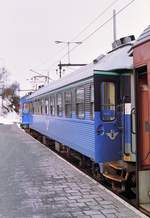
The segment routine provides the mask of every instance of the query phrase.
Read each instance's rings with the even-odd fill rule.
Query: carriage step
[[[109,163],[109,166],[114,169],[117,170],[125,170],[127,172],[131,172],[129,173],[134,172],[135,172],[136,168],[135,170],[135,165],[130,163],[126,163],[122,161],[113,161]]]
[[[121,183],[126,181],[126,178],[122,178],[124,177],[118,175],[106,174],[104,172],[103,176],[108,179],[112,181],[118,182]]]
[[[116,170],[122,170],[126,169],[125,163],[121,161],[113,161],[109,163],[109,166]]]
[[[132,187],[131,189],[134,194],[136,194],[136,187]]]

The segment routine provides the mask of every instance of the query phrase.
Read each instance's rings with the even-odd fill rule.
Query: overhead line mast
[[[115,4],[119,1],[121,0],[116,0],[114,1],[99,14],[97,15],[99,16],[97,16],[88,24],[77,34],[76,35],[76,36],[72,38],[73,39],[69,41],[74,41],[75,40],[83,33],[96,21],[101,17]],[[60,49],[56,55],[58,54],[62,51],[66,49],[66,47],[62,47],[64,48]],[[51,67],[58,63],[59,60],[55,61],[54,63],[52,63]],[[66,52],[65,57],[67,54]]]
[[[90,38],[98,31],[113,19],[113,16],[112,16],[109,18],[102,24],[91,33],[86,37],[81,41],[84,42],[88,40]],[[131,1],[123,7],[117,12],[116,13],[117,16],[119,14],[127,8],[130,6],[128,5],[130,5],[136,0],[133,0]],[[77,45],[73,47],[70,51],[70,53],[78,47],[81,45]],[[65,55],[60,58],[62,58],[66,56],[67,54],[68,53],[64,54]]]

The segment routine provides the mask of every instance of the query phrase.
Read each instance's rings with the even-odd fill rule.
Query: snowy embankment
[[[13,107],[12,107],[11,103],[8,99],[4,99],[2,103],[2,99],[0,99],[0,124],[9,124],[18,123],[19,121],[19,115],[15,112]]]
[[[10,112],[6,113],[8,114],[2,115],[0,117],[0,124],[9,124],[18,123],[19,121],[19,115],[14,111]]]

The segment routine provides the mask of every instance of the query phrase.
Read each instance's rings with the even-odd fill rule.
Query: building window
[[[103,121],[111,121],[115,119],[115,84],[112,82],[102,82],[101,85],[101,116]]]
[[[76,91],[76,114],[78,118],[83,119],[84,119],[85,115],[84,106],[84,98],[85,100],[84,93],[84,88],[78,88]]]
[[[65,94],[65,116],[71,118],[72,116],[72,96],[71,91],[66,91]]]
[[[57,116],[62,116],[62,94],[57,94],[56,98],[57,100]]]
[[[94,86],[95,85],[91,84],[90,89],[90,116],[93,121],[94,118]]]
[[[55,114],[55,98],[56,97],[52,96],[50,98],[50,113],[53,117]]]

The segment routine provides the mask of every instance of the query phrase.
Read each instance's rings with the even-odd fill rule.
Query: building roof
[[[78,69],[72,73],[67,75],[60,79],[52,82],[48,85],[42,88],[41,88],[33,93],[28,97],[29,99],[46,93],[57,89],[81,80],[92,77],[94,75],[95,71],[112,71],[124,69],[129,69],[127,70],[133,69],[133,58],[128,56],[130,55],[128,53],[132,46],[131,42],[130,44],[129,42],[128,44],[121,46],[118,48],[114,50],[113,50],[105,55],[102,55],[98,57],[98,58],[93,61],[96,63],[91,63]]]

